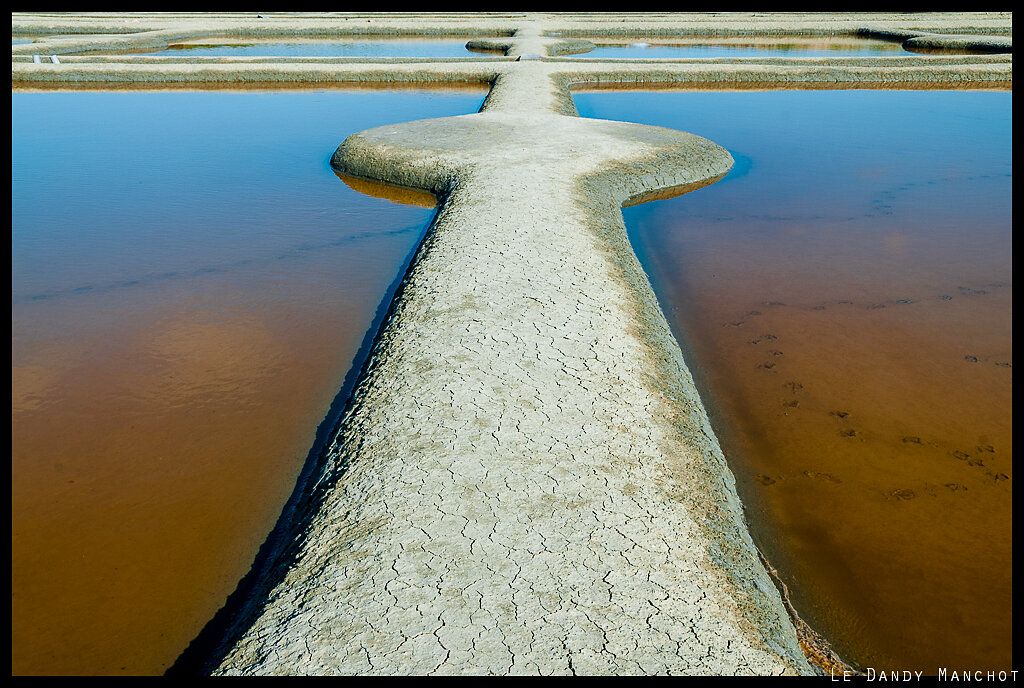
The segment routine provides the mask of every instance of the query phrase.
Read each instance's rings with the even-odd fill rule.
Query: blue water
[[[1012,171],[1012,95],[1008,92],[898,91],[853,90],[849,91],[814,91],[674,93],[578,93],[573,96],[581,116],[632,121],[684,130],[710,139],[728,149],[737,163],[725,180],[686,198],[687,216],[763,222],[773,217],[791,219],[818,219],[824,211],[828,220],[842,222],[882,200],[879,194],[896,192],[906,183],[922,183],[935,174],[962,174],[964,170],[978,170],[988,179],[1004,178]],[[963,203],[984,206],[1006,201],[1006,184],[978,183]],[[949,197],[942,189],[925,189],[924,206]],[[659,206],[643,205],[625,212],[642,215]],[[957,205],[947,210],[965,217],[971,208]],[[830,200],[826,210],[813,198],[825,194]],[[814,218],[803,211],[804,206],[813,207]],[[798,183],[801,193],[794,199],[793,186]],[[759,174],[750,174],[755,164]]]
[[[764,57],[832,57],[898,55],[909,55],[901,47],[899,43],[873,40],[845,41],[827,45],[829,39],[823,38],[819,43],[781,42],[773,44],[744,44],[737,42],[720,42],[692,43],[672,45],[666,44],[638,42],[630,44],[613,44],[599,45],[593,50],[575,57],[617,59],[717,58]]]
[[[477,94],[327,91],[302,93],[12,93],[12,300],[16,302],[55,296],[79,289],[113,284],[120,280],[146,280],[171,272],[185,273],[299,251],[373,230],[372,216],[380,202],[349,190],[329,171],[329,158],[346,136],[361,129],[413,119],[476,111],[483,96]],[[421,224],[430,211],[404,207],[408,218],[397,221],[400,226]]]

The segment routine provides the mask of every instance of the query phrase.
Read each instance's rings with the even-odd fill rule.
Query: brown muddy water
[[[874,670],[1011,669],[1012,660],[1012,94],[1008,92],[779,91],[730,93],[576,93],[580,115],[666,126],[703,135],[731,150],[737,165],[721,182],[687,195],[624,209],[630,237],[686,353],[738,483],[755,540],[789,585],[797,611],[849,662]]]
[[[378,91],[12,93],[12,674],[161,674],[230,595],[281,511],[307,455],[324,437],[343,401],[351,367],[434,212],[355,192],[333,173],[328,162],[337,145],[354,131],[395,122],[476,112],[485,91]]]

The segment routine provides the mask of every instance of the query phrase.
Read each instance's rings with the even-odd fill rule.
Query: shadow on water
[[[332,440],[353,400],[354,390],[367,373],[378,336],[389,319],[414,261],[433,230],[436,212],[408,254],[379,304],[372,322],[365,334],[341,387],[316,431],[315,437],[293,491],[273,529],[259,549],[252,566],[222,607],[166,672],[166,676],[208,675],[220,664],[234,645],[254,623],[261,610],[261,603],[282,580],[296,562],[305,540],[305,528],[309,518],[320,509],[329,483],[336,481],[347,469],[343,463],[332,467],[329,454]],[[371,196],[422,206],[434,197],[430,193],[414,190],[392,189],[376,182],[356,179],[336,172],[337,176],[351,188]],[[432,203],[439,208],[443,200]]]

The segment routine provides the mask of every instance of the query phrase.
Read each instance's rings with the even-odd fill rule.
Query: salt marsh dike
[[[308,467],[279,525],[238,594],[179,663],[178,670],[230,674],[811,674],[791,615],[748,534],[734,482],[678,345],[627,239],[620,207],[663,193],[677,193],[717,181],[734,162],[724,147],[694,135],[655,127],[578,117],[569,91],[574,84],[698,88],[1007,87],[1012,79],[1009,15],[726,15],[570,16],[484,15],[349,15],[268,17],[121,15],[14,15],[14,28],[29,33],[61,32],[63,38],[12,47],[14,86],[154,86],[393,83],[487,83],[492,87],[479,114],[387,126],[362,132],[340,143],[331,163],[341,174],[432,192],[440,206],[378,333],[335,436],[318,464]],[[106,45],[148,47],[186,38],[221,35],[423,35],[460,34],[497,53],[493,58],[405,59],[194,58],[80,55]],[[660,38],[676,36],[879,36],[938,48],[968,45],[974,53],[891,57],[591,60],[564,56],[589,51],[596,36]],[[60,55],[59,63],[32,63],[38,52]]]

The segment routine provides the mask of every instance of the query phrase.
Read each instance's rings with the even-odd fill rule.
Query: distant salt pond
[[[727,38],[717,39],[696,39],[685,41],[660,42],[656,39],[607,43],[592,39],[598,46],[593,50],[573,57],[610,59],[614,58],[637,59],[697,58],[752,57],[824,57],[910,55],[898,42],[853,38],[848,39],[827,37],[817,38],[788,37],[784,39]]]
[[[328,415],[338,410],[353,362],[434,212],[430,207],[400,205],[355,191],[333,173],[328,162],[337,145],[353,132],[383,124],[476,112],[485,94],[481,89],[456,91],[118,92],[12,93],[12,674],[161,674],[224,603],[273,525],[311,448],[329,429]]]
[[[686,195],[624,209],[629,235],[683,347],[738,483],[756,541],[781,573],[802,616],[848,659],[863,667],[913,669],[1010,669],[1012,660],[1012,96],[1011,92],[855,91],[576,93],[580,115],[666,126],[702,135],[730,149],[737,164],[723,181]]]
[[[468,50],[465,45],[471,37],[449,38],[440,39],[353,39],[337,40],[311,39],[265,40],[242,39],[206,39],[176,43],[164,50],[134,53],[142,55],[165,56],[239,56],[310,57],[367,57],[426,58],[481,57],[489,54]]]

